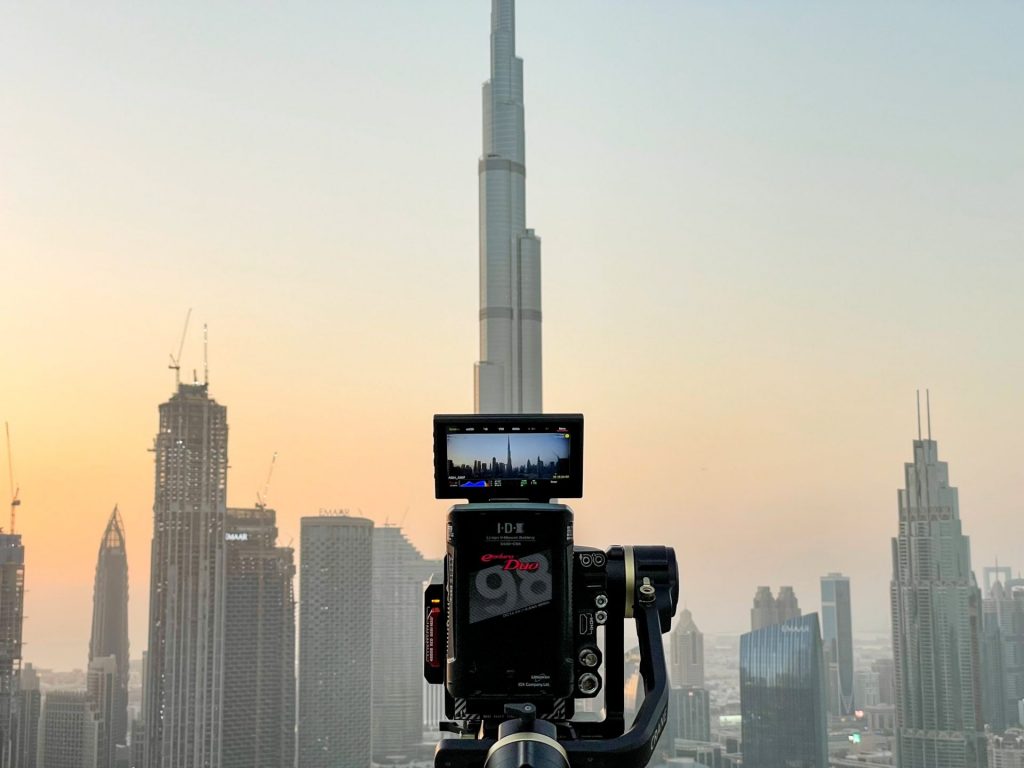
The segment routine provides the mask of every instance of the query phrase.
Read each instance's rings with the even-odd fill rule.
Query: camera
[[[660,634],[668,632],[680,592],[674,550],[663,546],[614,546],[606,551],[574,543],[572,509],[551,500],[583,497],[583,416],[579,414],[517,415],[438,415],[434,417],[435,496],[439,498],[467,500],[448,510],[443,584],[429,585],[424,598],[424,675],[428,682],[445,686],[445,721],[441,728],[463,738],[442,740],[435,755],[435,767],[530,765],[531,749],[553,765],[645,766],[667,717],[667,679]],[[634,617],[641,648],[645,701],[628,733],[623,718],[623,625]],[[573,721],[577,701],[595,698],[603,692],[603,720]]]

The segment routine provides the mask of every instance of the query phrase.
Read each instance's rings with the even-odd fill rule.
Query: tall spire
[[[542,412],[541,295],[540,240],[525,223],[525,145],[522,60],[515,55],[515,0],[492,0],[490,78],[483,86],[483,152],[479,164],[480,290],[480,358],[474,369],[474,406],[477,413]]]
[[[114,683],[110,703],[111,722],[105,726],[108,745],[125,744],[127,740],[128,721],[127,716],[129,668],[128,609],[128,571],[124,525],[116,504],[109,517],[101,539],[97,559],[94,586],[92,628],[89,646],[89,663],[114,656]],[[111,752],[109,747],[100,767],[109,768]]]

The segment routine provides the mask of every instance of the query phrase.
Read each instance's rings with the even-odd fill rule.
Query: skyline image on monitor
[[[545,433],[447,434],[448,479],[454,485],[467,485],[481,487],[496,480],[554,480],[568,478],[570,470],[570,450],[571,442],[568,432],[549,432]]]

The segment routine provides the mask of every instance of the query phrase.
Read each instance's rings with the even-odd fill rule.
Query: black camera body
[[[563,720],[574,716],[574,699],[596,697],[602,686],[600,671],[602,653],[597,640],[598,628],[608,622],[607,556],[603,551],[573,546],[573,512],[563,504],[524,503],[458,504],[448,512],[444,605],[448,606],[445,617],[445,680],[450,706],[445,715],[456,719],[503,718],[505,704],[532,703],[541,718]]]
[[[572,509],[549,499],[582,497],[582,415],[434,416],[436,496],[470,501],[452,506],[447,515],[444,583],[430,585],[425,592],[424,671],[426,681],[445,686],[445,730],[476,739],[442,739],[434,765],[450,768],[488,764],[497,748],[532,740],[536,749],[562,751],[568,763],[573,755],[591,767],[645,765],[666,722],[667,680],[660,635],[669,630],[680,590],[674,550],[663,546],[614,546],[606,551],[574,545]],[[636,617],[642,656],[641,674],[647,696],[632,730],[623,734],[623,622]],[[574,722],[576,700],[596,697],[603,691],[603,721]]]

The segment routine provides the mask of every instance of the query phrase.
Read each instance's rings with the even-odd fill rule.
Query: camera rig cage
[[[471,503],[453,505],[448,515],[444,583],[430,585],[424,595],[424,676],[428,683],[445,685],[446,721],[440,727],[454,736],[440,741],[435,754],[435,768],[514,768],[521,765],[600,768],[640,768],[647,765],[667,720],[669,688],[661,635],[669,631],[678,600],[679,586],[675,551],[665,546],[614,546],[605,551],[573,544],[573,513],[566,505],[550,503],[550,497],[577,498],[582,495],[582,414],[434,416],[435,484],[437,498],[470,499]],[[624,716],[624,622],[636,621],[644,699],[628,731]],[[575,700],[596,697],[604,689],[604,719],[573,721]]]

